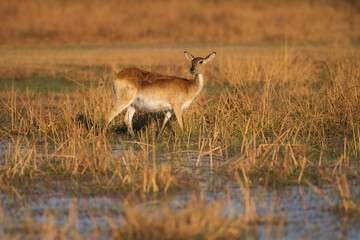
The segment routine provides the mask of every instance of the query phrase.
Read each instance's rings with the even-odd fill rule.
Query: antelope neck
[[[200,90],[203,88],[204,82],[203,78],[203,74],[200,73],[199,75],[198,72],[195,76],[195,80],[199,85]]]

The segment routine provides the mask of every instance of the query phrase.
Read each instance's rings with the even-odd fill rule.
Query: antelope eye
[[[198,64],[203,64],[203,60],[202,60],[198,62],[200,63]]]

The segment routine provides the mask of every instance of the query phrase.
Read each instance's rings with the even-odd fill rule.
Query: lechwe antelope
[[[189,53],[185,51],[185,56],[191,61],[192,65],[190,69],[190,73],[195,75],[194,80],[190,80],[174,76],[168,76],[142,70],[132,67],[128,67],[117,73],[113,79],[113,87],[115,94],[116,102],[114,107],[106,116],[108,125],[114,117],[127,108],[127,110],[124,121],[128,128],[129,133],[134,137],[134,132],[132,126],[132,119],[136,109],[140,109],[146,112],[164,112],[166,116],[159,133],[161,133],[172,114],[175,113],[181,131],[184,130],[182,114],[183,110],[189,107],[191,103],[203,88],[203,77],[204,65],[213,59],[216,53],[214,52],[205,58],[197,57],[196,58]]]

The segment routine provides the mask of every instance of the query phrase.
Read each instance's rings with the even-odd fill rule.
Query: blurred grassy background
[[[0,45],[38,45],[87,44],[143,44],[166,43],[224,43],[247,42],[282,42],[286,40],[296,42],[360,41],[360,1],[325,0],[315,1],[287,1],[281,0],[263,1],[233,0],[213,1],[197,0],[169,1],[163,0],[145,1],[139,0],[133,1],[111,0],[107,1],[95,0],[82,1],[78,0],[36,0],[30,1],[20,0],[0,1]]]

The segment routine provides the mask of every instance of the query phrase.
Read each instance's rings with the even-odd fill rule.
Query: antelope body
[[[190,106],[191,103],[203,88],[203,66],[215,57],[215,52],[204,58],[199,57],[195,58],[189,53],[185,51],[185,55],[192,63],[190,70],[191,74],[195,75],[194,79],[190,80],[174,76],[168,76],[146,71],[133,67],[128,67],[117,73],[113,79],[113,85],[116,101],[115,105],[106,117],[108,125],[114,117],[115,117],[125,109],[127,109],[124,121],[128,128],[130,134],[134,137],[132,125],[132,120],[137,108],[147,112],[164,112],[166,116],[160,131],[161,133],[172,114],[175,113],[181,131],[184,130],[182,115],[182,111]]]

